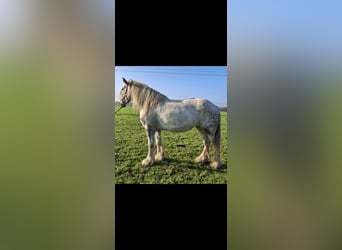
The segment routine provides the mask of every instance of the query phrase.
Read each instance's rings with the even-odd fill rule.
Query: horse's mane
[[[145,84],[138,82],[134,80],[130,80],[130,94],[131,92],[133,106],[143,112],[143,113],[147,114],[157,105],[165,101],[166,100],[168,100],[167,96],[166,96],[151,88]]]

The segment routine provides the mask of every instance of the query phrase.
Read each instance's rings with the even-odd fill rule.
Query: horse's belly
[[[164,124],[162,127],[162,129],[175,132],[184,132],[192,129],[194,126],[187,125],[177,126],[176,126],[172,124]]]
[[[159,123],[162,129],[177,132],[182,132],[187,131],[198,125],[198,117],[196,113],[188,112],[169,112],[159,116]]]

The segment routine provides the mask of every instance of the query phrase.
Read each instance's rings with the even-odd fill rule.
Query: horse
[[[165,95],[140,82],[133,80],[128,80],[122,78],[124,84],[120,91],[120,104],[122,108],[131,102],[134,108],[139,110],[140,121],[146,132],[148,144],[148,153],[145,159],[141,163],[142,167],[151,166],[157,161],[161,161],[165,158],[162,143],[161,130],[176,132],[184,132],[196,127],[202,138],[204,147],[201,154],[193,161],[196,163],[204,163],[209,161],[209,151],[211,142],[214,150],[213,159],[210,164],[211,169],[216,169],[221,166],[220,157],[220,141],[221,135],[220,120],[221,120],[219,108],[208,100],[195,98],[180,100],[176,100],[170,99]]]

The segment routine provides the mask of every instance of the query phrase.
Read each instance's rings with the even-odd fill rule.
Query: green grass
[[[201,137],[195,128],[187,132],[177,133],[162,131],[162,139],[165,155],[165,159],[160,162],[155,162],[153,166],[149,167],[141,167],[141,161],[147,156],[147,138],[144,129],[140,123],[139,118],[139,113],[130,107],[127,107],[120,110],[115,116],[115,166],[114,170],[115,178],[115,183],[119,183],[134,184],[132,183],[169,184],[175,183],[180,184],[191,184],[195,183],[200,184],[227,183],[227,112],[221,112],[221,161],[223,166],[217,170],[212,170],[208,164],[199,164],[193,163],[193,159],[201,153],[203,148]],[[178,147],[179,143],[186,147]],[[115,111],[120,107],[115,106]],[[210,152],[212,156],[212,147]]]

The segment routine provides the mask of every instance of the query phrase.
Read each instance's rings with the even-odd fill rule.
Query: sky
[[[28,26],[29,14],[27,10],[29,9],[28,4],[24,1],[5,0],[1,0],[0,3],[0,47],[2,48],[7,46],[11,46],[14,44],[18,43],[27,32],[29,30]]]
[[[253,0],[240,0],[238,1],[230,1],[228,5],[228,58],[238,50],[245,54],[245,47],[252,47],[251,51],[256,51],[260,47],[265,47],[267,51],[272,51],[272,49],[284,54],[296,54],[298,58],[302,57],[311,63],[317,64],[323,67],[330,67],[329,63],[334,60],[340,62],[342,54],[341,46],[342,40],[342,16],[341,12],[342,8],[342,0],[298,0],[294,1],[284,0],[261,0],[257,1]]]
[[[138,81],[143,83],[165,95],[171,99],[202,98],[207,99],[219,106],[227,107],[227,73],[228,71],[226,66],[198,66],[194,67],[190,66],[138,66],[134,67],[118,66],[115,69],[115,100],[119,102],[119,94],[120,90],[123,85],[122,77],[128,80],[130,79]]]

